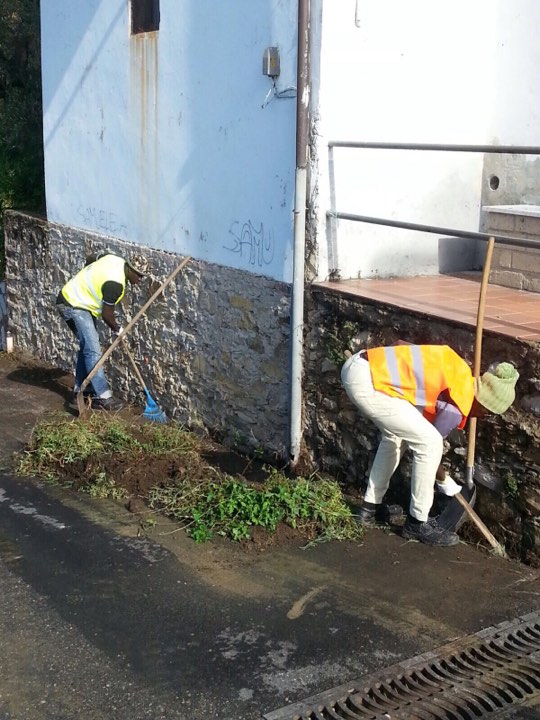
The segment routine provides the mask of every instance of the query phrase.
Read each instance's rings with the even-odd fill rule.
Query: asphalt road
[[[537,607],[538,581],[527,569],[488,559],[468,548],[442,556],[426,549],[376,531],[365,547],[328,545],[304,551],[293,548],[254,558],[223,548],[199,548],[183,537],[171,551],[156,542],[136,536],[136,526],[120,506],[89,500],[5,475],[0,478],[0,641],[0,717],[11,720],[126,719],[221,718],[246,720],[432,648],[452,638]],[[446,573],[445,587],[438,587],[425,572],[430,563],[439,583],[441,567]],[[468,577],[470,587],[454,587]],[[498,577],[500,583],[490,589],[486,584]]]

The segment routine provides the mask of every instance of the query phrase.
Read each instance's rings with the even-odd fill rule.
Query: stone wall
[[[284,456],[287,441],[289,380],[290,286],[237,270],[193,260],[133,329],[130,346],[141,363],[142,372],[160,405],[169,415],[191,427],[209,430],[215,437],[240,449],[251,450],[262,448],[269,454]],[[15,347],[64,369],[74,369],[76,343],[55,308],[55,299],[62,285],[84,266],[86,255],[109,250],[121,255],[127,251],[144,252],[152,262],[154,278],[161,282],[182,259],[177,255],[135,246],[121,241],[51,223],[22,213],[7,212],[5,217],[7,275],[11,324]],[[107,373],[118,396],[143,403],[144,399],[125,357],[118,351],[107,365]],[[121,311],[133,316],[154,290],[148,280],[126,292]],[[110,331],[100,322],[104,346],[111,340]]]
[[[472,365],[474,346],[474,330],[430,317],[358,298],[354,300],[314,288],[308,297],[308,322],[305,391],[305,443],[303,460],[307,470],[319,469],[341,480],[343,485],[363,490],[378,443],[378,433],[374,425],[361,417],[342,389],[339,376],[344,351],[395,343],[399,339],[417,343],[449,344]],[[496,359],[514,362],[521,375],[517,387],[517,399],[513,408],[502,417],[493,416],[478,422],[475,478],[479,486],[477,510],[493,531],[514,554],[530,559],[540,557],[540,345],[514,340],[486,332],[483,344],[483,368]],[[446,442],[445,464],[456,477],[464,477],[467,439],[463,431],[454,431]],[[390,500],[408,505],[409,490],[406,479],[410,476],[410,458],[405,455],[401,474],[397,473],[391,487]]]
[[[0,284],[0,350],[5,351],[6,349],[6,334],[8,327],[7,291],[5,281],[1,281]]]
[[[287,454],[290,286],[224,267],[191,261],[178,279],[134,329],[131,346],[142,361],[142,371],[166,413],[195,429],[201,428],[229,444],[248,451],[260,449],[281,458]],[[378,442],[377,430],[371,423],[363,421],[342,390],[339,375],[344,350],[395,343],[398,339],[419,343],[448,343],[472,364],[474,330],[359,298],[354,300],[314,288],[306,296],[306,345],[304,395],[304,442],[301,463],[306,471],[320,469],[356,489],[363,489]],[[483,365],[502,359],[514,362],[521,373],[515,406],[502,417],[492,417],[478,423],[476,478],[479,485],[478,510],[493,531],[513,553],[530,560],[540,556],[540,346],[484,332]],[[54,308],[57,291],[83,264],[89,252],[142,250],[126,243],[50,223],[10,211],[6,215],[7,282],[9,291],[10,323],[16,346],[64,369],[73,368],[76,344]],[[124,357],[116,353],[107,371],[119,394],[132,400],[144,401]],[[450,471],[463,477],[466,460],[466,438],[463,432],[454,432],[446,443],[445,461]],[[177,255],[143,249],[151,258],[156,278],[164,279],[180,261]],[[404,457],[402,477],[398,472],[390,492],[391,499],[407,504],[410,458]],[[147,282],[127,293],[124,310],[133,316],[151,292]],[[103,331],[104,344],[110,339],[107,329]]]

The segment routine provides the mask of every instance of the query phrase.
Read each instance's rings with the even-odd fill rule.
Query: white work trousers
[[[410,514],[419,521],[426,521],[433,503],[436,472],[442,458],[443,446],[443,438],[431,423],[408,401],[387,395],[374,389],[368,361],[363,355],[357,354],[348,359],[342,368],[341,379],[348,396],[364,416],[370,419],[380,430],[382,436],[370,474],[365,498],[367,502],[380,504],[387,490],[391,477],[396,469],[406,448],[410,448],[413,454],[413,462],[411,484]]]

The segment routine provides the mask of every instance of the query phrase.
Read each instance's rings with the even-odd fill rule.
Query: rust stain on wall
[[[133,135],[134,168],[137,173],[139,181],[137,202],[139,210],[141,228],[148,240],[157,235],[159,223],[158,148],[158,126],[159,32],[149,32],[130,36],[130,80],[131,84],[130,111],[130,129]]]

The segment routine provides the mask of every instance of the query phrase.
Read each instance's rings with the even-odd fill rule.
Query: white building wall
[[[272,82],[261,72],[263,48],[274,45],[280,48],[282,73],[277,82],[278,91],[295,85],[296,61],[296,3],[279,0],[238,0],[220,3],[207,0],[161,0],[161,23],[159,32],[129,36],[129,0],[48,0],[42,3],[42,32],[44,128],[47,208],[49,220],[240,269],[290,282],[292,269],[291,256],[295,153],[295,99],[275,99],[262,108]]]
[[[480,154],[346,149],[334,149],[331,168],[328,140],[470,144],[540,144],[540,88],[538,84],[540,4],[535,0],[457,0],[445,4],[422,0],[343,0],[338,3],[315,0],[315,34],[321,44],[314,47],[314,80],[319,87],[317,119],[318,204],[319,278],[324,279],[335,268],[346,278],[436,273],[447,268],[449,249],[456,269],[474,260],[474,245],[467,241],[444,240],[434,235],[342,221],[327,230],[326,211],[333,206],[338,211],[475,231],[479,228],[482,188],[484,156]]]

